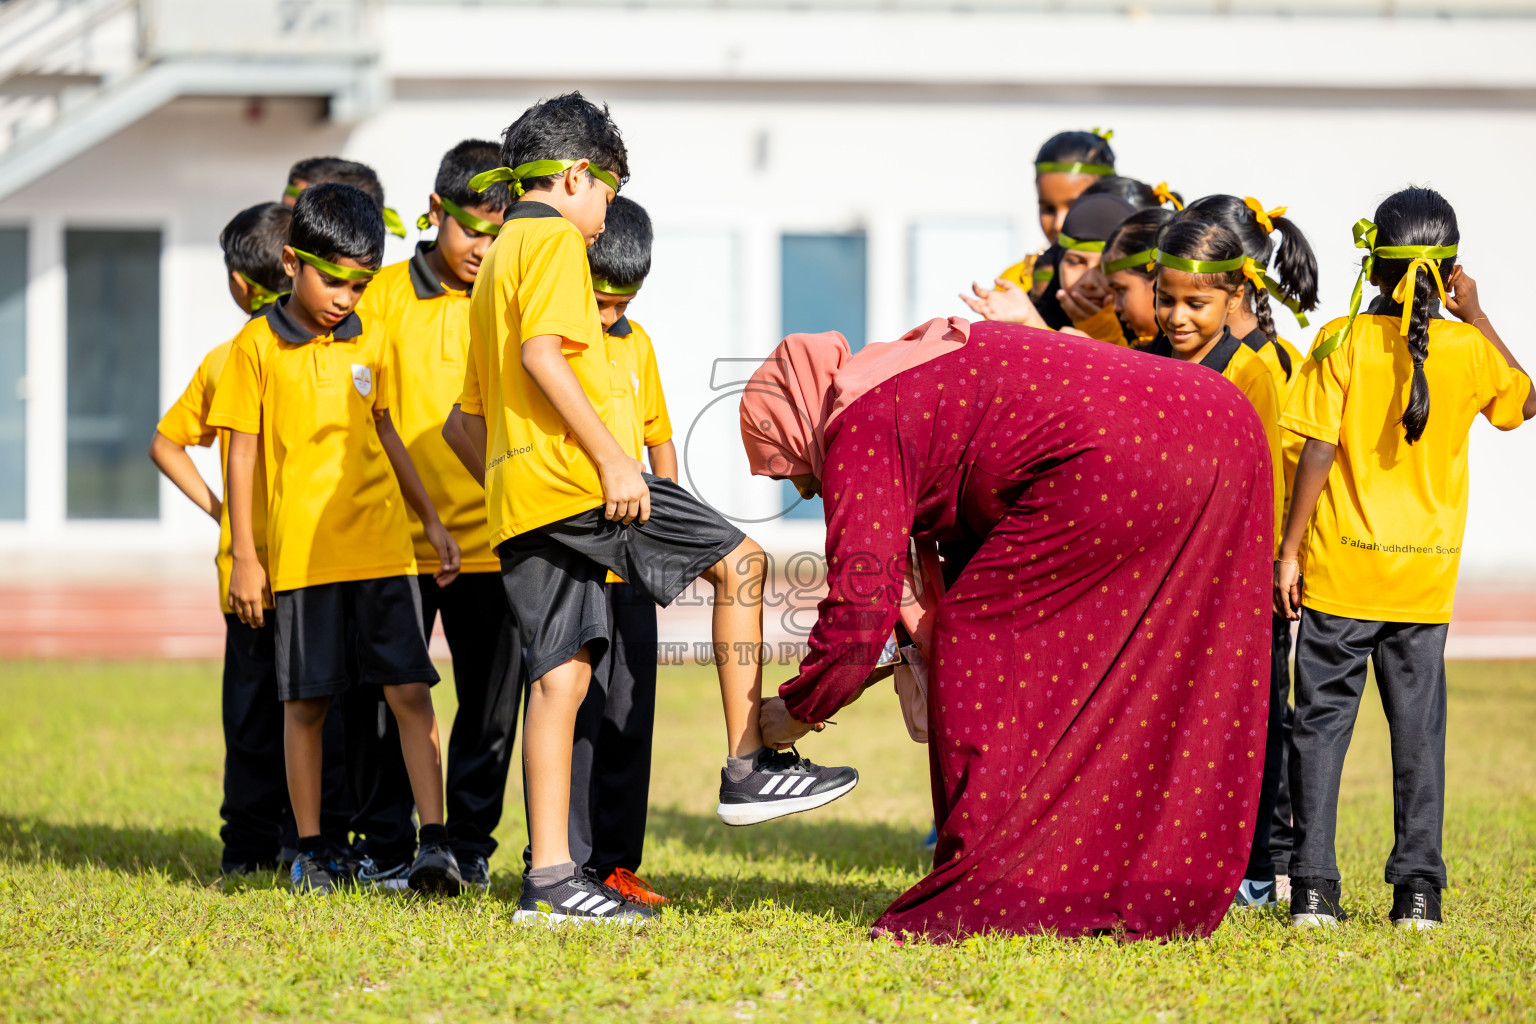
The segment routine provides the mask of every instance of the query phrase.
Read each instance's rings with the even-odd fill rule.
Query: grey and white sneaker
[[[1410,930],[1421,930],[1438,928],[1442,922],[1442,909],[1441,890],[1428,881],[1415,879],[1406,884],[1395,884],[1393,903],[1389,918],[1394,927]]]
[[[1231,907],[1232,910],[1260,909],[1276,906],[1277,902],[1276,897],[1276,883],[1272,881],[1259,881],[1245,878],[1239,886]]]
[[[1348,919],[1342,909],[1341,883],[1336,880],[1293,876],[1290,908],[1292,925],[1300,928],[1333,927],[1340,921]]]
[[[466,888],[481,893],[488,892],[490,885],[490,874],[487,858],[477,855],[469,855],[459,861],[460,872],[463,884]]]
[[[749,825],[821,807],[847,794],[858,784],[858,772],[851,767],[827,767],[816,765],[792,749],[785,751],[766,751],[760,755],[754,769],[742,781],[733,781],[722,768],[720,794],[717,815],[723,823],[733,826]]]
[[[644,925],[657,914],[654,909],[627,901],[621,893],[581,871],[573,877],[544,888],[536,887],[525,875],[518,907],[513,916],[513,923],[538,924],[554,927],[564,924],[579,924]]]
[[[411,866],[409,862],[403,861],[396,863],[381,863],[370,857],[364,857],[359,861],[355,877],[359,887],[381,889],[391,891],[404,891],[409,888],[408,879]]]

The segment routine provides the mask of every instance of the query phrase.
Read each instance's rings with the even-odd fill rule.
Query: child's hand
[[[253,558],[247,559],[236,555],[233,559],[229,596],[230,605],[239,619],[250,627],[258,628],[264,625],[264,603],[271,598],[266,574],[259,561]]]
[[[1061,289],[1057,291],[1058,300],[1064,310],[1074,323],[1086,321],[1098,314],[1104,305],[1102,301],[1090,295],[1083,295],[1071,289]]]
[[[794,718],[788,711],[784,700],[780,697],[773,697],[763,701],[760,710],[759,725],[764,745],[774,749],[785,749],[812,731],[820,732],[825,729],[826,723],[806,723]]]
[[[435,581],[440,588],[448,586],[459,574],[461,566],[461,552],[458,545],[439,520],[435,520],[425,526],[425,535],[438,554],[441,568],[434,574]]]
[[[1476,282],[1465,271],[1463,266],[1458,264],[1453,269],[1446,283],[1447,293],[1447,309],[1461,320],[1470,323],[1475,318],[1483,315],[1479,300]]]
[[[1273,577],[1273,600],[1275,613],[1284,616],[1287,620],[1294,621],[1300,619],[1301,599],[1301,585],[1299,565],[1295,560],[1278,560],[1274,562]]]
[[[638,460],[626,456],[598,466],[605,502],[605,519],[626,524],[637,521],[644,524],[650,517],[650,492],[643,478],[641,465]]]
[[[961,293],[960,297],[972,310],[988,320],[1021,324],[1044,329],[1046,326],[1028,295],[1017,283],[1007,279],[998,278],[995,290],[983,288],[979,283],[973,283],[974,299]]]

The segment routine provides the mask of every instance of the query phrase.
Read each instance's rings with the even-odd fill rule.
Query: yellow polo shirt
[[[1450,621],[1465,524],[1469,482],[1467,453],[1470,425],[1479,412],[1501,431],[1523,424],[1522,407],[1532,386],[1529,377],[1513,369],[1481,332],[1467,323],[1431,320],[1425,371],[1432,403],[1421,440],[1409,446],[1399,423],[1411,388],[1412,362],[1396,316],[1361,315],[1348,339],[1321,360],[1307,358],[1281,423],[1285,430],[1339,446],[1301,550],[1304,606],[1323,612],[1368,621],[1443,623]],[[1321,328],[1318,341],[1344,326],[1342,317]]]
[[[605,504],[596,465],[521,365],[523,339],[553,334],[563,338],[562,352],[602,422],[622,445],[637,433],[630,383],[611,359],[593,293],[584,240],[577,229],[548,205],[525,199],[508,209],[504,226],[484,258],[471,300],[469,356],[459,405],[467,413],[485,417],[487,429],[486,501],[492,549],[508,538]]]
[[[1245,345],[1259,344],[1254,350],[1270,370],[1277,395],[1278,407],[1283,414],[1300,373],[1303,357],[1288,340],[1278,336],[1272,344],[1257,331],[1243,339]],[[1282,429],[1280,439],[1285,499],[1285,509],[1288,510],[1297,465],[1305,438]],[[1290,358],[1291,372],[1287,375],[1276,350],[1277,343]]]
[[[210,425],[259,435],[268,485],[267,541],[271,589],[275,592],[336,582],[415,574],[417,570],[403,499],[374,423],[388,407],[390,369],[382,331],[366,331],[354,312],[329,335],[313,338],[285,312],[286,299],[237,334],[210,411]]]
[[[605,332],[610,358],[618,363],[619,370],[631,383],[635,423],[640,432],[633,436],[633,449],[639,459],[638,449],[656,447],[671,439],[673,433],[652,342],[644,328],[632,319],[622,317]],[[627,450],[631,449],[631,443],[621,438]]]
[[[384,380],[391,417],[440,519],[462,550],[462,572],[497,572],[501,563],[490,547],[484,490],[455,455],[441,434],[443,425],[463,386],[469,337],[469,292],[445,288],[433,272],[425,256],[435,243],[422,242],[412,258],[384,268],[372,281],[358,306],[358,316],[384,334],[388,365],[394,370]],[[419,568],[435,571],[440,559],[414,510],[405,508]]]
[[[219,344],[205,356],[181,396],[160,421],[156,429],[173,443],[184,448],[193,446],[208,447],[216,438],[219,444],[222,494],[225,500],[221,505],[219,546],[215,557],[221,610],[233,615],[233,609],[228,600],[232,561],[232,544],[228,505],[228,468],[229,430],[210,427],[208,417],[221,375],[235,343],[233,339]],[[264,465],[258,461],[253,478],[253,529],[258,559],[266,568],[266,494]]]

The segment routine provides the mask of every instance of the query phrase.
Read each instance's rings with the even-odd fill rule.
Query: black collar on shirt
[[[536,218],[561,217],[561,213],[553,207],[537,201],[524,199],[513,204],[507,210],[504,217],[504,221],[510,221],[515,219]]]
[[[633,329],[626,317],[620,316],[615,322],[605,333],[614,337],[624,337],[628,336],[632,333]]]
[[[287,312],[286,306],[291,299],[291,295],[282,298],[271,305],[267,318],[273,332],[282,340],[290,344],[299,345],[307,344],[316,337],[300,326]],[[348,340],[362,335],[362,323],[357,314],[353,311],[335,327],[329,336],[336,340]]]
[[[1224,328],[1224,334],[1201,361],[1200,365],[1211,369],[1218,373],[1223,373],[1243,343],[1233,335],[1230,329]]]
[[[436,246],[436,242],[418,242],[415,252],[408,262],[408,275],[418,300],[428,300],[446,295],[450,290],[439,280],[426,255]]]
[[[1254,330],[1240,339],[1244,346],[1253,351],[1258,352],[1262,351],[1265,345],[1271,343],[1262,330],[1256,328]]]

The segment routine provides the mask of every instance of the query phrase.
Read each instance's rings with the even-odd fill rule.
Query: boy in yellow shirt
[[[221,873],[233,876],[274,869],[296,840],[284,779],[281,712],[277,694],[271,623],[253,629],[232,612],[227,599],[232,559],[228,508],[202,477],[185,449],[219,442],[222,481],[227,480],[228,432],[209,426],[207,419],[221,373],[234,344],[231,338],[206,354],[180,398],[160,421],[150,449],[151,460],[191,501],[221,525],[216,563],[219,599],[226,623],[226,644],[222,680],[222,721],[225,744]],[[280,259],[290,220],[290,209],[278,203],[262,203],[239,212],[219,235],[232,298],[248,316],[262,316],[289,284]],[[321,829],[337,846],[346,847],[349,826],[344,768],[339,757],[328,757]],[[253,481],[264,519],[264,478]],[[265,535],[258,542],[257,559],[265,560]]]
[[[490,885],[488,859],[497,847],[492,834],[500,821],[520,698],[520,665],[496,555],[490,548],[483,488],[454,455],[442,437],[443,422],[462,388],[469,335],[469,293],[511,197],[504,184],[479,193],[469,191],[470,178],[499,165],[499,146],[489,141],[464,140],[443,155],[421,227],[436,227],[436,240],[419,242],[412,258],[382,269],[357,305],[362,321],[383,331],[392,373],[384,380],[392,420],[436,510],[461,551],[461,573],[451,584],[440,588],[429,571],[416,577],[428,636],[439,613],[451,653],[458,704],[449,739],[446,792],[448,836],[465,885],[484,891]],[[360,784],[360,817],[374,825],[364,842],[358,881],[394,888],[403,885],[416,839],[408,825],[411,809],[392,717],[385,715],[386,729],[348,730],[349,756]],[[407,512],[417,560],[424,567],[436,561],[435,550],[419,517]],[[365,709],[376,723],[377,706]]]
[[[568,833],[572,742],[578,710],[613,636],[605,581],[611,572],[665,606],[696,578],[707,578],[715,587],[714,632],[729,748],[717,814],[730,823],[745,824],[820,806],[852,790],[858,776],[850,769],[825,769],[792,755],[767,753],[759,727],[761,666],[755,654],[761,643],[761,587],[765,571],[761,548],[671,480],[642,475],[637,440],[642,436],[632,384],[610,355],[593,294],[586,249],[602,231],[606,211],[628,169],[625,146],[607,112],[573,92],[534,105],[503,133],[502,167],[477,181],[510,180],[518,196],[487,256],[471,301],[471,347],[462,396],[444,431],[469,469],[485,478],[491,543],[497,548],[530,682],[524,744],[531,855],[515,920],[644,923],[654,912],[586,874],[572,859]],[[768,794],[793,775],[794,796]]]
[[[412,889],[458,893],[462,882],[443,827],[443,794],[437,728],[429,687],[439,679],[428,654],[405,502],[415,508],[439,557],[438,583],[447,586],[459,570],[459,549],[440,521],[389,418],[387,379],[391,372],[382,332],[367,329],[353,310],[382,260],[384,227],[377,205],[351,185],[313,185],[298,196],[282,260],[294,290],[238,334],[207,420],[231,431],[228,498],[232,539],[231,606],[244,623],[258,627],[266,620],[265,597],[273,594],[278,697],[283,701],[286,775],[300,842],[291,877],[295,891],[330,891],[341,873],[319,829],[321,737],[329,699],[349,687],[354,656],[361,686],[381,686],[397,721],[418,814],[421,848],[409,876]],[[268,574],[257,555],[253,520],[255,465],[259,456],[266,476]]]
[[[375,171],[365,164],[332,156],[301,159],[291,167],[281,200],[284,205],[293,206],[303,189],[314,184],[333,183],[350,185],[364,191],[379,206],[387,232],[402,239],[406,234],[405,226],[397,212],[386,205],[384,190]]]

